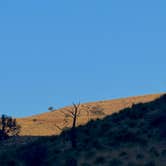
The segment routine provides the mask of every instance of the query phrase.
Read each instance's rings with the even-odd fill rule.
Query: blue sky
[[[166,78],[165,76],[166,66],[166,1],[162,0],[158,1],[154,0],[141,0],[137,1],[131,0],[107,0],[103,1],[99,0],[63,0],[59,1],[53,0],[30,0],[26,1],[20,0],[1,0],[0,3],[0,112],[17,117],[21,117],[46,112],[49,106],[53,106],[57,108],[69,105],[73,102],[85,102],[146,94],[165,92],[166,86]]]

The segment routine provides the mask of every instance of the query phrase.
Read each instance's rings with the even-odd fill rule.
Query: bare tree
[[[72,107],[64,111],[62,111],[60,112],[64,114],[64,119],[63,128],[62,128],[57,125],[56,126],[59,130],[64,131],[65,128],[68,128],[69,123],[70,119],[72,122],[71,129],[70,127],[69,134],[69,138],[71,142],[72,147],[75,148],[77,147],[77,140],[76,127],[78,118],[80,115],[80,103],[78,104],[73,103]]]
[[[69,112],[73,120],[72,126],[70,134],[71,144],[72,142],[72,147],[75,148],[77,147],[77,139],[76,136],[77,138],[76,133],[76,126],[77,120],[80,115],[80,111],[79,108],[80,104],[74,104],[73,102],[73,109]]]
[[[99,105],[91,107],[88,105],[84,105],[82,109],[80,107],[80,103],[77,104],[73,103],[72,107],[69,108],[65,110],[64,110],[60,112],[64,115],[64,119],[63,122],[62,127],[61,127],[57,125],[55,126],[61,131],[65,131],[69,129],[69,131],[67,132],[63,132],[64,135],[63,136],[64,142],[69,139],[73,148],[76,148],[77,146],[77,134],[76,130],[77,122],[81,112],[84,111],[87,116],[87,120],[89,121],[92,115],[98,118],[101,117],[103,117],[105,114],[103,110]]]

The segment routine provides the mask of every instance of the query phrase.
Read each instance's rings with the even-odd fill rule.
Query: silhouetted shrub
[[[38,121],[37,120],[35,117],[33,120],[32,118],[33,122],[34,122]]]
[[[143,166],[155,166],[155,165],[154,161],[151,161],[147,163]]]
[[[126,165],[129,166],[139,166],[141,165],[134,162],[130,162]]]
[[[47,108],[49,109],[48,110],[52,112],[53,110],[54,112],[54,108],[51,106]]]
[[[77,160],[74,158],[70,158],[66,160],[65,165],[66,166],[77,166]]]
[[[96,158],[94,164],[104,164],[106,162],[104,157],[102,156],[100,156]]]
[[[166,149],[164,149],[163,151],[162,149],[161,155],[164,157],[166,157]]]
[[[124,158],[128,157],[128,156],[127,152],[124,152],[124,151],[120,153],[119,156],[119,157],[123,157]]]
[[[6,133],[1,130],[0,131],[0,141],[3,140],[5,140],[9,138],[10,137],[6,134],[8,133]]]
[[[115,112],[115,114],[114,112],[111,116],[111,121],[114,123],[118,124],[118,123],[121,119],[121,117],[117,115],[119,114]]]
[[[82,163],[81,166],[90,166],[90,164],[86,163]]]
[[[100,116],[104,116],[104,114],[105,116],[104,109],[99,106],[94,106],[90,109],[90,113],[98,117]]]
[[[143,118],[143,116],[145,112],[143,110],[139,109],[139,105],[136,105],[133,107],[132,108],[129,112],[129,118],[135,120],[137,120]],[[138,109],[138,110],[137,111],[137,109]]]
[[[121,160],[115,158],[113,159],[109,162],[109,165],[111,166],[122,166],[122,164],[123,164]]]
[[[0,166],[20,166],[20,165],[16,158],[15,159],[15,155],[11,152],[9,152],[11,153],[8,152],[0,154]]]
[[[16,166],[20,165],[17,161],[13,160],[9,160],[6,164],[9,166]]]
[[[166,126],[166,113],[164,112],[162,113],[161,113],[158,115],[154,115],[154,117],[152,117],[152,119],[150,123],[151,127],[162,127]]]
[[[135,120],[130,119],[126,120],[126,125],[128,125],[128,127],[133,128],[135,128],[136,127],[138,122]]]
[[[12,117],[4,115],[2,115],[0,119],[0,140],[4,140],[10,137],[11,136],[17,136],[19,134],[20,130],[20,126],[17,124],[16,119],[13,119]]]
[[[114,133],[114,142],[117,143],[133,143],[146,144],[146,140],[145,140],[139,136],[135,133],[131,131],[123,130],[119,130],[118,132]]]
[[[88,159],[89,159],[95,156],[96,152],[95,150],[91,148],[92,149],[88,149],[85,154],[85,158]]]
[[[150,148],[149,152],[152,157],[158,157],[160,155],[156,148],[155,147],[151,147],[153,148]]]
[[[94,147],[94,148],[99,150],[103,149],[102,143],[98,140],[96,139],[97,140],[93,140],[92,143],[92,147]]]
[[[101,130],[104,132],[109,130],[111,126],[110,125],[108,122],[106,123],[102,123],[101,126]]]
[[[140,160],[144,158],[144,155],[142,154],[137,154],[136,157],[136,159]]]

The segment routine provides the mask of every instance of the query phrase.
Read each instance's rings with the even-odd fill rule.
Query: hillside
[[[113,113],[123,109],[127,107],[131,107],[133,104],[150,102],[156,99],[162,95],[160,94],[156,94],[152,95],[148,95],[133,97],[119,99],[103,101],[81,104],[80,109],[82,110],[77,125],[84,124],[85,124],[91,119],[102,118],[105,116],[110,115]],[[67,107],[54,111],[45,113],[38,115],[33,116],[24,118],[19,118],[17,119],[18,123],[22,126],[20,135],[25,136],[40,136],[55,135],[60,133],[61,132],[57,127],[57,126],[64,127],[63,123],[64,119],[64,114],[62,114],[62,111],[64,111],[71,108],[72,107]],[[96,109],[93,108],[98,108],[102,109],[105,115],[99,116],[96,115],[92,112]],[[90,117],[87,117],[87,112],[85,111],[90,109],[91,113]],[[70,123],[69,126],[71,125]]]
[[[70,138],[71,130],[66,130],[58,136],[47,136],[34,137],[38,139],[33,142],[22,145],[18,143],[14,143],[15,139],[11,139],[13,143],[10,146],[2,142],[0,152],[0,165],[3,166],[43,166],[47,165],[48,166],[165,166],[166,160],[166,95],[149,95],[151,96],[146,96],[101,102],[104,105],[114,102],[119,106],[122,102],[121,107],[125,103],[130,104],[137,101],[138,103],[120,110],[119,112],[108,115],[100,119],[90,120],[87,124],[78,126],[76,129],[77,139],[77,148],[72,148]],[[51,113],[48,113],[37,116],[38,118]],[[31,138],[31,136],[24,136],[27,140]],[[34,118],[33,116],[28,118]]]

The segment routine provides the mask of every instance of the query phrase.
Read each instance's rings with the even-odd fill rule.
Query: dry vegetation
[[[82,104],[80,105],[81,113],[80,117],[79,117],[77,125],[84,124],[86,124],[90,119],[103,118],[104,116],[111,115],[111,114],[127,107],[131,107],[133,104],[149,102],[154,100],[160,96],[162,94],[156,94],[154,95],[149,95],[134,97],[125,98],[112,100],[95,102],[91,103]],[[20,135],[25,136],[39,136],[56,135],[60,133],[61,131],[55,126],[59,126],[63,127],[64,114],[62,114],[62,111],[64,111],[71,108],[70,107],[66,107],[58,110],[29,117],[17,119],[17,121],[21,126],[21,131]],[[99,108],[103,110],[104,114],[100,116],[94,113],[97,110],[94,108]],[[91,114],[89,116],[87,113],[86,109],[90,110]],[[68,125],[71,126],[71,124]]]
[[[79,119],[80,125],[76,128],[77,138],[77,148],[72,148],[70,138],[70,130],[63,131],[60,135],[52,136],[31,137],[27,136],[21,137],[26,142],[25,146],[19,143],[19,138],[13,138],[11,144],[11,140],[1,143],[0,158],[0,165],[3,166],[46,166],[102,166],[165,166],[166,160],[166,95],[151,95],[147,96],[135,97],[110,101],[104,101],[95,103],[91,103],[82,105],[83,110],[90,105],[90,110],[94,110],[89,114],[82,114]],[[47,117],[47,121],[53,124],[53,114],[58,115],[59,118],[63,119],[62,114],[58,111],[27,118],[27,119],[21,119],[25,125],[25,120],[28,122],[35,118],[36,119],[31,125],[36,126],[33,124],[45,117]],[[40,125],[45,126],[46,122],[43,120]],[[51,134],[47,132],[43,135]],[[65,108],[64,111],[70,108]],[[89,119],[93,118],[93,120]]]

